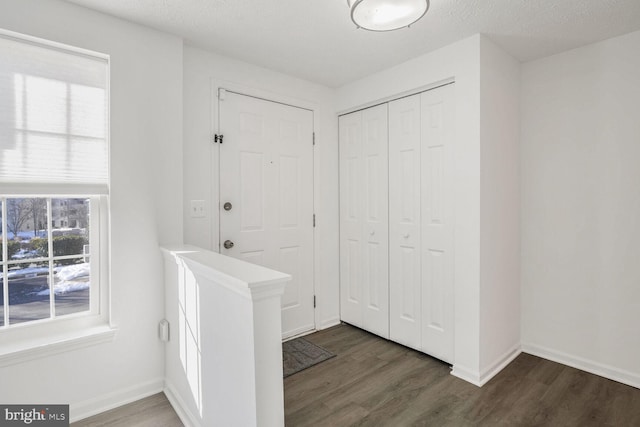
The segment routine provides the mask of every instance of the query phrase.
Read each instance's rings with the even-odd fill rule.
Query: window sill
[[[79,349],[90,346],[113,341],[117,331],[118,330],[105,324],[79,330],[41,338],[25,339],[19,341],[12,345],[0,347],[0,368],[32,360]]]

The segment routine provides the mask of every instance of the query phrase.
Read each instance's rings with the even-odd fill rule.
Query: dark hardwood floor
[[[569,367],[526,354],[522,354],[481,389],[451,375],[449,366],[428,356],[383,339],[348,325],[340,325],[304,337],[338,355],[334,358],[285,379],[285,417],[287,427],[306,426],[394,426],[601,426],[640,426],[640,390]]]
[[[163,393],[159,393],[137,401],[71,424],[72,427],[182,427],[183,424],[178,417],[173,408]]]
[[[430,357],[348,325],[340,325],[304,337],[338,355],[336,357],[284,379],[286,427],[311,426],[317,427],[380,426],[400,427],[411,426],[561,426],[640,427],[640,390],[575,369],[523,353],[481,389],[451,375],[449,366]],[[171,427],[183,426],[163,393],[150,397],[75,423],[72,427]]]

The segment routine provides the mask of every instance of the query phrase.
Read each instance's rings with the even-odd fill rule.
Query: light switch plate
[[[190,205],[190,216],[193,218],[202,218],[206,216],[205,207],[205,201],[203,200],[191,200]]]

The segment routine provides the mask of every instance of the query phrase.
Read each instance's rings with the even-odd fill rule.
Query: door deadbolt
[[[232,241],[228,240],[226,240],[223,244],[224,248],[226,249],[230,249],[234,247],[234,243]]]
[[[225,211],[230,211],[232,208],[232,204],[229,202],[225,202],[227,203],[224,203],[223,207]]]

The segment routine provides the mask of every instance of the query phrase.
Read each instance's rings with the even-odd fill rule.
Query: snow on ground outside
[[[25,277],[31,275],[40,275],[47,274],[50,268],[46,267],[26,267],[28,268],[23,268],[15,270],[9,270],[8,275],[8,280],[15,279]]]
[[[57,295],[65,294],[69,292],[82,291],[90,288],[89,276],[91,272],[88,261],[83,264],[68,265],[64,267],[55,267],[56,278],[54,288]],[[39,296],[49,295],[49,289],[45,289],[36,294]]]
[[[61,267],[57,267],[53,270],[56,272],[55,289],[55,294],[58,295],[81,290],[89,289],[90,285],[89,279],[90,275],[90,264],[88,263],[79,264]],[[51,289],[46,289],[37,293],[38,296],[44,296],[49,295]]]
[[[83,263],[74,265],[57,267],[54,268],[55,280],[55,293],[58,295],[81,290],[89,289],[90,285],[89,279],[90,275],[90,263]],[[8,272],[8,280],[24,277],[28,275],[39,275],[48,273],[48,267],[30,267],[19,270]],[[49,295],[50,289],[45,289],[34,294],[41,296]]]
[[[21,249],[10,257],[13,259],[18,259],[33,258],[38,257],[38,252],[35,250],[31,250]]]

